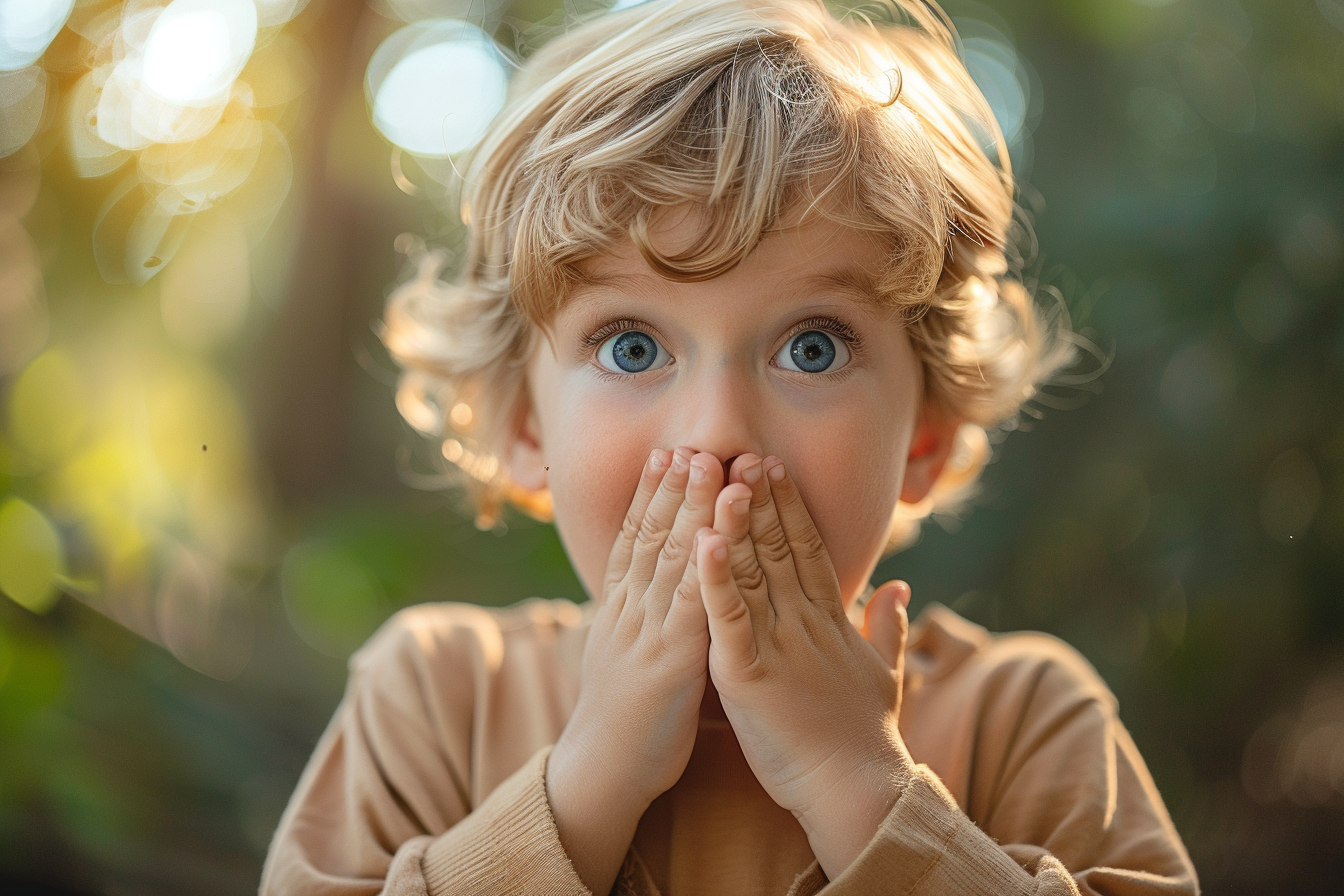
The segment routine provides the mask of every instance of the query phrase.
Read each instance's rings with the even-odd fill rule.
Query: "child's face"
[[[735,269],[715,279],[692,283],[667,280],[653,271],[630,243],[585,264],[585,272],[599,282],[576,292],[554,319],[554,340],[538,339],[526,370],[531,406],[509,453],[511,472],[520,485],[550,488],[558,531],[588,593],[599,600],[607,560],[650,451],[685,446],[713,454],[726,464],[741,454],[774,455],[784,460],[828,549],[847,604],[861,593],[884,549],[896,500],[920,501],[946,456],[955,427],[921,417],[922,373],[900,318],[873,303],[860,284],[873,280],[885,257],[877,238],[814,215],[802,225],[767,236]],[[694,217],[684,214],[655,234],[660,248],[678,248],[696,233]],[[923,449],[907,458],[918,425]]]

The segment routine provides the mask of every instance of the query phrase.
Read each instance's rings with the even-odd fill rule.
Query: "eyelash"
[[[610,337],[629,330],[637,330],[648,333],[661,342],[662,338],[657,329],[644,321],[631,318],[620,318],[605,323],[592,333],[582,339],[582,345],[589,356]],[[641,374],[638,373],[616,373],[594,364],[597,375],[601,380],[612,382],[628,382]]]
[[[859,334],[848,324],[830,317],[812,317],[793,325],[783,340],[785,344],[801,333],[811,330],[819,330],[841,338],[846,343],[851,355],[850,363],[839,371],[806,375],[810,378],[840,378],[848,375],[857,359],[863,358],[865,345]],[[661,341],[661,337],[656,328],[644,321],[631,318],[619,318],[606,323],[582,339],[582,346],[589,355],[610,337],[629,330],[646,331]],[[596,372],[600,378],[610,381],[627,381],[641,375],[637,373],[620,374],[598,367]]]
[[[831,379],[839,379],[851,373],[856,360],[862,359],[864,350],[863,337],[854,329],[843,321],[838,321],[832,317],[809,317],[808,320],[798,322],[789,328],[789,335],[784,337],[784,345],[788,345],[790,340],[799,333],[806,333],[811,328],[840,337],[849,349],[849,362],[837,371],[826,371],[819,373],[804,373],[808,379],[817,379],[822,376]],[[774,355],[770,355],[770,363],[774,364]]]

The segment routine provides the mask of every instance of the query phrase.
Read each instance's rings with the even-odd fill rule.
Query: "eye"
[[[845,340],[820,330],[810,329],[797,334],[789,339],[776,355],[774,360],[781,368],[806,373],[820,373],[844,367],[850,361],[850,352]]]
[[[635,330],[626,330],[604,341],[598,349],[598,362],[605,369],[615,373],[631,374],[644,372],[662,367],[671,359],[670,355],[660,347],[653,337],[641,331]]]

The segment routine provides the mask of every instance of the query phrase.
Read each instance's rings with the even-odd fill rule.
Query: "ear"
[[[900,499],[905,504],[918,504],[926,498],[937,480],[950,456],[961,421],[946,414],[932,401],[924,399],[907,459]]]
[[[508,441],[505,451],[505,458],[508,464],[510,477],[519,487],[533,491],[541,491],[547,487],[547,468],[539,423],[529,389],[524,388],[519,395],[507,437]]]

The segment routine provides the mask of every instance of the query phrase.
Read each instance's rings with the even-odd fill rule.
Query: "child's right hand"
[[[713,522],[716,499],[723,485],[723,467],[716,456],[682,447],[671,453],[658,448],[649,458],[609,560],[602,604],[596,611],[584,653],[578,702],[548,762],[548,792],[562,840],[585,884],[609,887],[630,840],[618,845],[611,836],[612,828],[632,830],[649,804],[681,778],[696,740],[700,706],[708,678],[709,629],[693,558],[695,533]],[[605,860],[602,845],[593,840],[608,840]],[[593,881],[582,866],[590,865]]]

